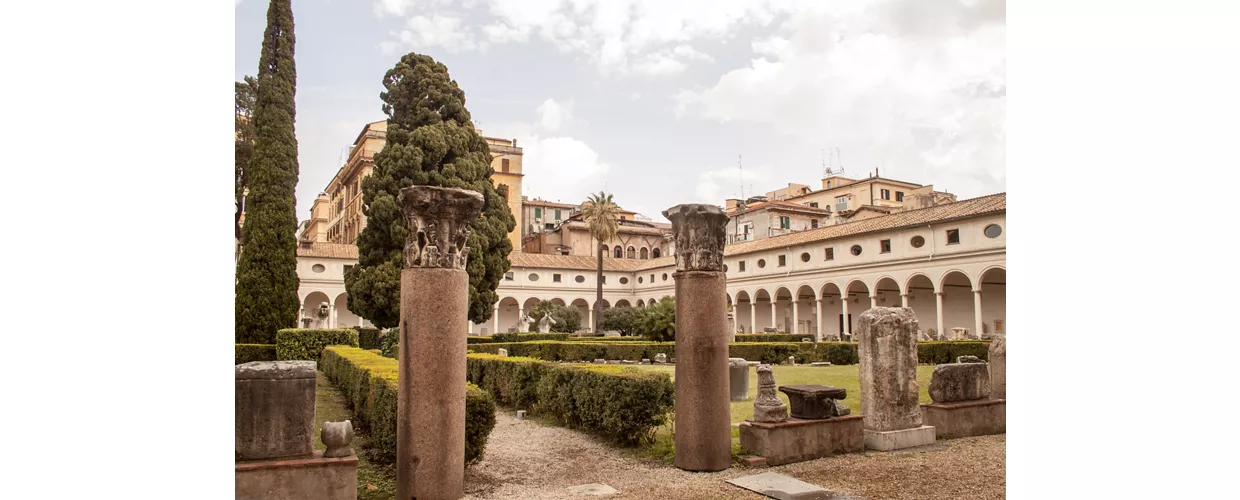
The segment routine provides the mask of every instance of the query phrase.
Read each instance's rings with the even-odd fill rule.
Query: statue
[[[767,364],[762,364],[757,367],[758,379],[758,391],[755,400],[753,422],[777,423],[787,421],[788,407],[777,397],[776,386],[771,365]]]

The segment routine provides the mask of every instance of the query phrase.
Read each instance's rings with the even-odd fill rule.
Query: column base
[[[864,430],[864,443],[866,449],[881,451],[890,451],[932,444],[936,441],[935,427],[924,425],[920,427],[889,431],[878,431]]]

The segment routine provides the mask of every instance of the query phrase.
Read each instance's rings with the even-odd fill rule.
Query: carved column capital
[[[467,240],[471,231],[470,223],[480,215],[484,202],[481,194],[470,190],[419,185],[401,189],[397,201],[410,231],[404,249],[406,267],[465,269],[468,254]]]
[[[676,250],[675,255],[678,272],[691,271],[704,271],[723,272],[723,250],[726,237],[726,225],[729,218],[720,207],[708,204],[680,204],[666,210],[662,213],[672,224]]]

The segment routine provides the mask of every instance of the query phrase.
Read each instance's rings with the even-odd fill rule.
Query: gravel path
[[[916,451],[852,454],[766,469],[746,469],[735,467],[719,473],[692,473],[635,457],[580,432],[517,419],[509,409],[497,408],[497,425],[489,438],[484,459],[466,470],[466,499],[540,498],[547,499],[594,498],[569,494],[568,487],[590,483],[605,483],[620,492],[604,498],[683,499],[756,499],[764,497],[726,483],[727,479],[768,471],[782,473],[832,490],[871,499],[1004,498],[1005,435],[989,436],[943,441]]]

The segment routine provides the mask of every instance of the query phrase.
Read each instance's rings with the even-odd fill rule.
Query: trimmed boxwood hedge
[[[467,344],[471,344],[492,343],[497,341],[489,336],[467,336]]]
[[[523,356],[549,361],[589,362],[595,359],[620,360],[654,359],[655,354],[664,353],[670,358],[675,357],[675,343],[637,342],[538,341],[519,343],[494,343],[470,346],[473,352],[495,354],[501,348],[507,349],[511,356]],[[786,361],[789,356],[795,356],[798,363],[818,362],[825,361],[837,365],[858,364],[858,350],[856,342],[734,342],[729,344],[729,356],[764,363],[778,363]],[[925,364],[953,363],[958,355],[973,355],[985,360],[988,352],[989,341],[944,341],[940,342],[918,342],[919,362]]]
[[[565,341],[569,339],[570,334],[566,333],[550,333],[528,332],[519,332],[515,333],[498,333],[491,336],[493,342],[522,342],[546,340]]]
[[[623,366],[579,366],[559,365],[526,357],[502,357],[486,354],[469,354],[467,358],[467,374],[469,380],[490,392],[499,402],[534,413],[552,416],[567,427],[587,430],[618,444],[629,446],[653,440],[656,429],[668,421],[669,414],[674,408],[674,386],[668,374],[645,371]]]
[[[276,360],[276,344],[235,344],[235,365],[256,361],[272,361]]]
[[[394,461],[397,449],[397,436],[398,366],[396,361],[359,348],[339,346],[325,348],[318,368],[343,393],[355,417],[354,424],[367,431],[371,437],[375,461],[387,463]],[[468,465],[483,457],[487,440],[495,424],[495,401],[492,396],[472,383],[466,382],[465,460]]]
[[[375,349],[379,348],[379,339],[381,334],[381,330],[377,328],[367,327],[358,327],[356,326],[352,328],[358,331],[358,346],[364,349]]]
[[[276,335],[276,360],[309,360],[318,361],[321,353],[325,347],[333,345],[359,346],[359,332],[351,328],[329,329],[309,329],[296,328],[279,330]]]
[[[775,334],[736,334],[734,342],[802,342],[802,339],[809,338],[813,342],[814,334],[793,334],[777,333]]]
[[[572,336],[567,339],[568,341],[583,342],[644,342],[649,343],[653,341],[648,338],[637,336],[604,337],[604,336]]]

